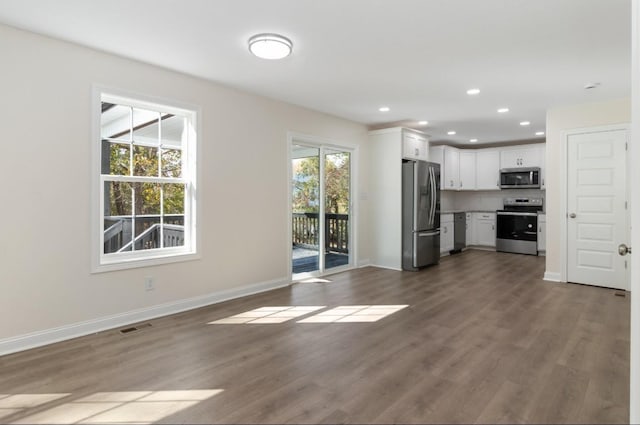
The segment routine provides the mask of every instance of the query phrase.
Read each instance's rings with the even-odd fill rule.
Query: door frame
[[[561,161],[565,168],[565,172],[561,174],[561,181],[560,183],[562,188],[561,207],[560,211],[563,216],[561,222],[561,264],[560,281],[564,282],[568,282],[568,232],[569,228],[568,211],[568,192],[569,194],[568,181],[569,166],[568,145],[569,137],[576,135],[623,130],[627,132],[627,145],[630,141],[630,125],[626,123],[620,124],[588,127],[566,130],[562,132],[562,141],[563,145],[561,150],[563,157]],[[628,203],[630,198],[630,170],[631,172],[629,150],[627,150],[625,155],[626,167],[626,196]],[[630,215],[631,207],[626,208],[626,232],[630,234]],[[626,274],[625,289],[630,290],[630,266]],[[632,262],[629,256],[628,261]]]
[[[350,172],[350,191],[349,232],[350,250],[349,263],[344,266],[337,267],[327,270],[308,273],[308,277],[324,276],[349,270],[357,267],[358,239],[358,213],[359,209],[357,193],[358,193],[359,157],[359,145],[339,142],[334,140],[290,131],[287,134],[287,202],[286,227],[287,231],[286,250],[287,268],[291,281],[293,281],[291,240],[292,240],[292,189],[291,182],[293,177],[291,165],[292,161],[292,146],[297,143],[318,148],[321,156],[320,167],[322,176],[324,166],[323,155],[325,149],[347,151],[351,153],[350,163],[351,167]],[[320,207],[320,214],[324,213],[325,205],[324,193],[321,192]],[[319,220],[321,235],[324,231],[324,220]],[[325,264],[323,260],[319,259],[319,264]],[[319,255],[323,255],[324,251],[320,250]]]

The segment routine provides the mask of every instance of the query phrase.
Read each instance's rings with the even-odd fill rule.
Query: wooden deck
[[[293,259],[292,264],[292,269],[293,273],[300,273],[318,270],[318,255],[313,256],[303,257]],[[329,253],[325,255],[325,268],[329,269],[341,266],[347,265],[349,261],[349,254]]]
[[[415,273],[369,267],[328,276],[328,283],[300,283],[293,286],[150,321],[151,326],[124,335],[113,330],[0,358],[0,422],[53,423],[102,423],[151,422],[174,423],[623,423],[629,420],[629,295],[607,289],[542,281],[544,258],[482,251],[467,251],[459,255],[443,258],[440,264]],[[377,321],[299,323],[336,306],[408,305],[396,312]],[[214,324],[210,322],[269,306],[316,306],[320,309],[293,317],[273,316],[272,323]]]

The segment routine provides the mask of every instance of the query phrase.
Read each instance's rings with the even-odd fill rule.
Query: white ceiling
[[[201,0],[0,0],[0,19],[2,23],[82,44],[360,122],[375,127],[398,122],[417,128],[417,120],[428,120],[430,125],[421,128],[435,140],[467,144],[470,138],[478,138],[480,143],[532,139],[536,131],[543,131],[548,107],[626,97],[630,94],[631,0]],[[281,61],[263,61],[248,53],[247,41],[251,34],[276,31],[294,42],[294,54]],[[583,90],[584,85],[591,82],[602,83],[597,89]],[[469,97],[465,90],[478,87],[481,95]],[[496,109],[505,105],[511,109],[508,114],[497,114]],[[377,112],[380,105],[392,108],[388,113]],[[529,128],[518,125],[523,120],[531,121]],[[447,136],[448,130],[456,130],[457,136]]]

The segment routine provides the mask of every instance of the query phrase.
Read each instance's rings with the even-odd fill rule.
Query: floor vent
[[[614,295],[620,297],[626,297],[626,293],[624,292],[615,292]]]
[[[149,323],[145,323],[147,324],[143,324],[126,328],[121,329],[118,331],[122,334],[126,334],[134,332],[144,328],[151,327],[151,324]]]

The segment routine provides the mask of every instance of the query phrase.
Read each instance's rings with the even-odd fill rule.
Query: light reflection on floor
[[[208,324],[243,324],[247,323],[254,324],[263,324],[282,323],[297,317],[303,316],[326,307],[324,306],[274,306],[270,307],[263,307],[215,321]]]
[[[145,391],[100,392],[61,403],[55,403],[65,398],[69,398],[73,395],[69,393],[47,394],[0,394],[0,420],[4,420],[29,408],[42,407],[50,403],[56,404],[47,409],[19,419],[11,423],[36,424],[69,424],[73,423],[100,424],[125,424],[139,423],[146,424],[155,422],[197,404],[222,392],[222,389],[209,389],[205,390]]]
[[[333,308],[310,316],[297,321],[296,323],[326,323],[341,322],[339,323],[375,322],[409,306],[407,305],[348,305]],[[321,309],[326,308],[325,306],[276,306],[272,307],[262,307],[215,321],[209,322],[209,324],[266,324],[283,323],[296,318],[307,315]]]
[[[321,312],[313,316],[301,320],[296,323],[332,323],[336,322],[343,323],[348,322],[352,323],[363,322],[375,322],[409,306],[407,305],[355,305],[353,306],[342,306]]]

